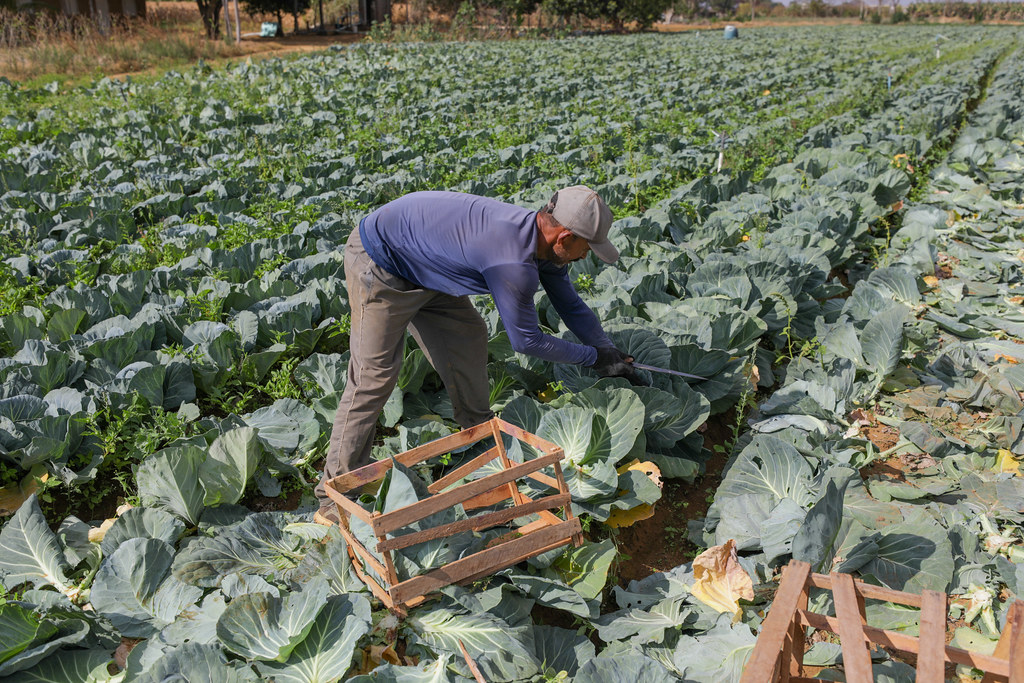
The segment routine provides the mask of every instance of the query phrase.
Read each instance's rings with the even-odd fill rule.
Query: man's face
[[[553,260],[556,265],[561,266],[565,266],[572,262],[584,258],[590,250],[590,246],[588,241],[573,234],[566,229],[558,238],[553,246],[553,250],[555,257]]]

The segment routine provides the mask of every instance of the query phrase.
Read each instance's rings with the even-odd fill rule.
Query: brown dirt
[[[860,474],[864,480],[890,480],[902,483],[907,483],[906,472],[916,469],[915,460],[906,458],[900,453],[884,460],[877,460],[860,469]],[[885,451],[895,446],[899,440],[899,430],[876,421],[866,427],[862,427],[861,432],[875,447],[879,451]],[[870,419],[874,420],[874,416],[869,413]]]
[[[727,25],[733,25],[740,29],[747,28],[776,27],[811,26],[863,25],[863,23],[859,18],[837,17],[809,18],[787,17],[758,17],[752,22],[748,20],[732,20],[728,21],[716,19],[703,22],[685,23],[656,24],[653,29],[658,32],[682,32],[696,30],[714,30],[723,29]]]
[[[629,581],[642,579],[655,572],[669,570],[691,560],[701,549],[688,540],[687,525],[688,520],[703,518],[721,481],[722,471],[727,460],[727,454],[714,452],[713,446],[725,444],[731,437],[731,427],[735,419],[731,411],[709,420],[705,434],[705,447],[714,454],[706,464],[706,471],[691,484],[681,480],[666,480],[661,500],[654,506],[654,515],[620,531],[616,543],[629,556],[620,561],[617,570],[618,579],[623,586]]]
[[[324,50],[335,44],[347,44],[357,42],[363,38],[364,34],[346,33],[334,35],[302,34],[274,38],[244,37],[237,46],[239,54],[232,59],[218,60],[207,60],[212,65],[247,59],[262,59],[292,55],[299,55]],[[154,76],[165,70],[161,68],[152,68],[147,70],[120,73],[109,75],[110,79],[124,80],[129,77]]]
[[[860,474],[864,480],[889,480],[901,483],[906,483],[906,472],[915,470],[914,461],[905,459],[902,455],[898,454],[884,460],[877,460],[860,469]],[[895,446],[899,441],[900,435],[897,429],[877,422],[873,413],[866,411],[861,414],[861,419],[872,423],[861,427],[861,434],[871,442],[878,451],[883,452]]]
[[[904,462],[898,456],[884,461],[876,461],[860,469],[860,473],[863,479],[867,480],[871,479],[882,480],[894,480],[900,483],[906,483],[906,478],[905,471],[907,468]]]
[[[844,287],[844,291],[831,298],[840,298],[845,299],[852,295],[853,288],[849,280],[849,271],[845,268],[833,268],[828,275],[828,280],[830,281],[838,279],[840,283]]]
[[[111,486],[106,489],[96,498],[87,495],[73,498],[66,495],[63,485],[52,490],[52,502],[42,502],[42,508],[46,517],[51,523],[51,527],[56,530],[62,520],[71,515],[87,522],[109,519],[116,516],[117,508],[125,502],[124,495],[119,486]],[[110,481],[101,477],[101,479],[88,482],[85,486],[91,485],[98,488],[101,480]]]
[[[292,511],[298,508],[304,491],[301,489],[294,489],[286,493],[282,496],[274,497],[268,497],[260,495],[254,486],[240,503],[254,512],[283,511]]]
[[[864,428],[863,433],[879,451],[885,451],[895,446],[899,440],[899,432],[895,428],[878,423]]]

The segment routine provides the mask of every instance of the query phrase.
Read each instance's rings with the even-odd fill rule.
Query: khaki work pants
[[[322,508],[332,504],[325,491],[325,481],[369,463],[378,417],[396,385],[404,354],[407,327],[443,381],[451,398],[455,419],[464,429],[491,419],[487,370],[487,326],[467,296],[457,297],[422,288],[377,266],[366,253],[357,229],[351,233],[345,251],[345,273],[351,312],[350,356],[346,385],[335,417],[323,475],[315,490]]]

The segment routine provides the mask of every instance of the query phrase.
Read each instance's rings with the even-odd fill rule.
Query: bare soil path
[[[359,33],[322,34],[302,34],[271,38],[263,38],[256,36],[243,37],[236,47],[238,51],[237,56],[228,59],[214,60],[215,65],[251,58],[260,59],[297,55],[324,50],[335,44],[347,44],[361,41],[365,34]],[[111,74],[107,77],[113,79],[124,80],[129,77],[136,77],[150,75],[157,75],[165,70],[160,68],[151,68],[143,70]],[[243,19],[243,27],[247,26]]]

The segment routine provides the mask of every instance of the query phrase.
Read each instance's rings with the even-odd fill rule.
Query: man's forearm
[[[534,332],[519,330],[512,330],[506,327],[512,347],[517,352],[536,357],[546,361],[591,366],[596,361],[597,353],[593,346],[573,343],[553,336],[542,333],[539,329]]]

